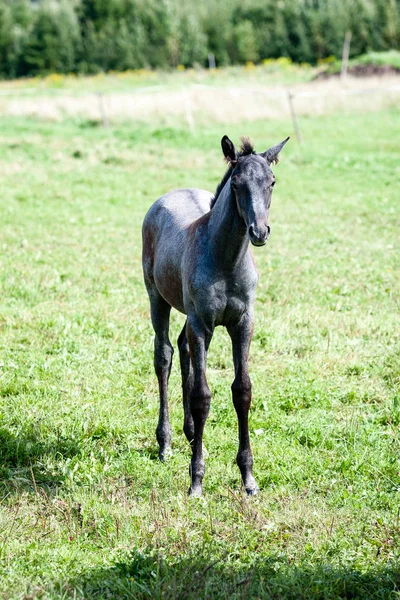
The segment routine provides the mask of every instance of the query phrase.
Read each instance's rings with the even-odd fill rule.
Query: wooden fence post
[[[191,97],[189,96],[189,92],[183,88],[182,89],[183,101],[184,103],[186,120],[188,125],[189,130],[192,135],[194,135],[195,131],[195,123],[193,114],[192,110]]]
[[[98,92],[97,94],[99,107],[100,114],[102,119],[104,129],[105,128],[109,128],[109,123],[106,112],[105,107],[103,100],[103,96],[102,92]]]
[[[350,48],[351,38],[352,35],[350,31],[347,31],[345,35],[343,47],[342,57],[341,72],[340,77],[342,82],[344,82],[346,78],[347,74],[348,66],[349,52]]]
[[[303,142],[303,139],[299,125],[297,116],[294,105],[293,98],[294,98],[293,94],[289,91],[288,92],[288,100],[291,114],[293,123],[295,130],[298,142],[301,143]]]

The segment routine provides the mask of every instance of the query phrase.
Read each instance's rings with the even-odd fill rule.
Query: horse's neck
[[[211,211],[209,223],[210,248],[213,254],[214,260],[224,267],[229,268],[233,268],[238,265],[245,255],[247,251],[249,243],[245,224],[243,220],[239,215],[235,198],[231,196],[230,183],[228,180]]]

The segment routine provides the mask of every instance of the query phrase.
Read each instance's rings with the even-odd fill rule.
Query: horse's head
[[[270,234],[269,213],[273,188],[275,184],[275,178],[270,166],[277,163],[279,153],[289,139],[289,137],[279,144],[262,153],[256,153],[248,140],[243,139],[241,148],[239,152],[228,137],[224,136],[221,141],[222,149],[225,157],[232,169],[230,181],[232,193],[236,200],[238,212],[245,223],[251,243],[256,246],[261,246],[265,244]]]

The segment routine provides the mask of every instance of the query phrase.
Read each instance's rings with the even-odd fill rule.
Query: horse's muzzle
[[[270,235],[270,228],[268,225],[262,228],[257,227],[251,224],[248,228],[248,232],[251,243],[255,246],[261,246],[265,245]]]

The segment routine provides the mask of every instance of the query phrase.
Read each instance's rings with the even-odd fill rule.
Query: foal
[[[253,459],[249,439],[248,416],[251,400],[251,384],[248,372],[248,357],[253,328],[253,308],[258,275],[249,245],[262,246],[267,242],[270,232],[268,221],[272,192],[275,181],[270,165],[277,162],[279,152],[290,138],[262,153],[256,153],[248,140],[243,139],[241,148],[238,152],[230,139],[225,135],[221,141],[223,153],[229,166],[213,198],[209,192],[198,189],[183,189],[171,191],[158,199],[150,208],[143,222],[143,272],[151,307],[151,318],[155,333],[154,363],[159,385],[160,411],[156,434],[159,445],[159,457],[162,461],[170,451],[171,431],[168,412],[167,390],[173,352],[168,333],[171,306],[188,316],[178,340],[182,378],[185,434],[192,447],[190,496],[201,496],[205,469],[202,440],[205,423],[209,412],[211,395],[206,378],[206,362],[207,352],[215,326],[226,326],[232,341],[235,376],[231,389],[239,427],[239,445],[237,460],[246,492],[251,495],[257,494],[258,488],[252,473]]]

